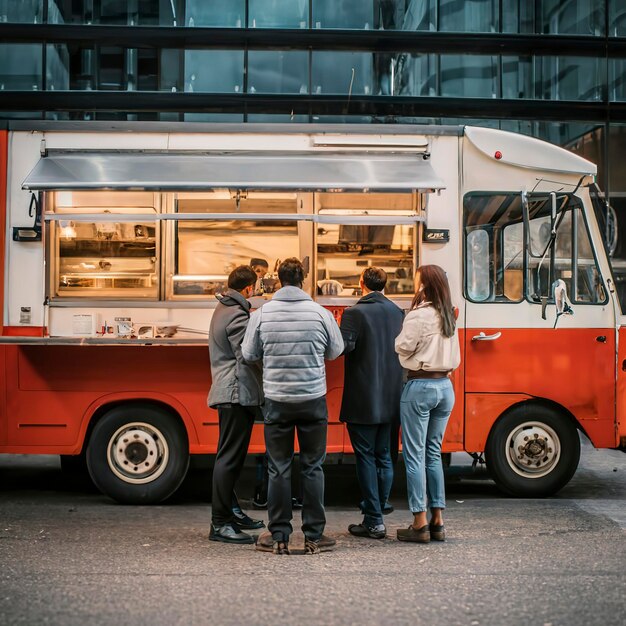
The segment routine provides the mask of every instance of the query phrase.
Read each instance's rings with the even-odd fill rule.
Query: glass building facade
[[[0,0],[0,119],[356,123],[466,123],[491,126],[533,135],[571,149],[599,164],[598,182],[615,214],[618,228],[607,228],[616,259],[626,260],[626,0]]]

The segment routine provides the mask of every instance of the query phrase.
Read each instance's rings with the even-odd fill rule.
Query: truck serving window
[[[142,192],[56,192],[47,195],[48,210],[56,213],[56,219],[51,221],[50,232],[51,242],[49,260],[51,270],[50,295],[52,299],[84,297],[108,299],[157,299],[159,291],[159,227],[154,218],[159,199],[155,194]]]
[[[410,220],[415,217],[419,196],[413,193],[387,194],[316,193],[315,197],[316,209],[320,222],[316,224],[317,258],[316,288],[318,295],[355,297],[360,295],[359,278],[364,269],[370,266],[379,266],[387,272],[388,277],[385,294],[395,296],[412,296],[414,288],[413,281],[415,270],[415,225]]]
[[[600,276],[581,202],[577,197],[566,193],[556,194],[556,219],[552,220],[552,197],[545,193],[529,193],[525,203],[520,193],[471,192],[464,197],[465,263],[465,294],[473,302],[519,302],[524,299],[539,304],[542,297],[552,298],[552,284],[559,278],[566,283],[571,301],[580,304],[596,304],[606,302],[606,292]]]
[[[255,289],[256,295],[270,297],[278,288],[277,268],[282,259],[295,256],[301,258],[309,253],[301,250],[300,230],[311,229],[311,224],[300,223],[296,220],[300,197],[296,193],[217,190],[203,193],[178,193],[174,200],[176,214],[206,215],[206,219],[186,220],[182,218],[172,223],[170,247],[173,276],[168,292],[171,297],[211,296],[227,289],[227,276],[237,265],[251,265],[259,277]],[[266,214],[273,219],[262,219]]]

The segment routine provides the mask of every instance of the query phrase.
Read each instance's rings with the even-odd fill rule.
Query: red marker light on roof
[[[496,151],[494,155],[495,159],[499,160],[502,159],[502,154],[500,150]]]

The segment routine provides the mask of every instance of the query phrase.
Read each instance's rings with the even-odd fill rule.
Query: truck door
[[[538,193],[525,196],[519,193],[471,192],[464,197],[464,287],[466,300],[465,365],[465,448],[469,451],[486,451],[488,466],[501,487],[516,494],[537,495],[555,492],[573,475],[579,459],[579,440],[575,427],[576,419],[596,445],[604,445],[605,434],[614,421],[615,337],[615,313],[595,255],[588,223],[580,198],[567,193]]]

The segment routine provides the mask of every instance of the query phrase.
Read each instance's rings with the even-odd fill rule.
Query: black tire
[[[499,488],[508,494],[521,497],[542,497],[552,495],[561,489],[573,476],[577,468],[580,456],[580,440],[576,427],[569,418],[553,408],[533,403],[527,403],[515,407],[501,417],[494,425],[489,435],[485,451],[488,470]]]
[[[156,504],[166,499],[176,491],[185,477],[190,461],[187,433],[183,425],[177,417],[160,408],[147,404],[136,403],[117,406],[102,416],[94,428],[87,447],[87,466],[92,480],[102,493],[121,503],[128,504]]]

